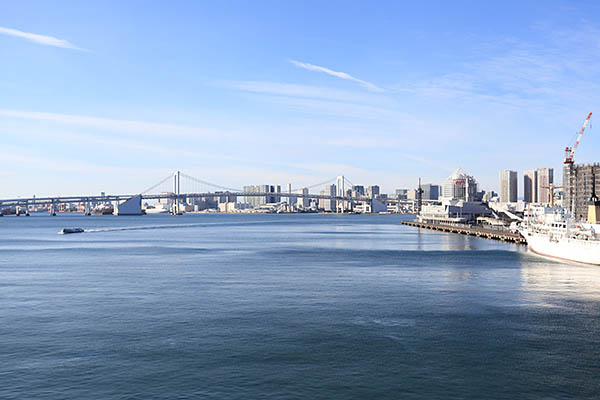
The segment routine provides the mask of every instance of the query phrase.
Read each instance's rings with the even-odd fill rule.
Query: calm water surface
[[[458,399],[535,399],[600,398],[600,268],[551,262],[528,254],[520,246],[400,226],[401,216],[269,215],[206,215],[122,217],[77,215],[50,217],[0,217],[0,398],[5,399]],[[98,231],[72,235],[57,235],[62,227],[82,227]]]

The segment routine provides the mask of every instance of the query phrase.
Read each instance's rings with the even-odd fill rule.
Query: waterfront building
[[[449,200],[453,200],[476,201],[478,198],[478,183],[473,177],[467,174],[460,167],[452,173],[453,174],[446,179],[442,187],[442,198]]]
[[[540,200],[538,200],[537,181],[538,183],[537,170],[528,170],[523,173],[523,190],[524,201],[528,203],[536,203]]]
[[[440,195],[440,187],[439,185],[429,184],[424,184],[421,186],[422,192],[422,199],[427,200],[438,200]]]
[[[579,165],[565,165],[563,172],[563,184],[564,198],[563,205],[570,210],[573,215],[584,220],[588,217],[588,203],[595,189],[595,195],[600,194],[600,163],[593,164]]]
[[[219,191],[214,193],[214,196],[211,196],[212,199],[218,203],[222,203],[235,202],[237,201],[237,196],[233,195],[228,192],[223,192]]]
[[[192,207],[193,211],[201,211],[206,210],[217,209],[220,203],[219,202],[217,198],[210,196],[212,197],[205,197],[195,198],[192,204]]]
[[[387,205],[384,203],[376,199],[366,199],[358,201],[354,208],[354,211],[360,213],[380,213],[388,211]]]
[[[310,206],[310,200],[308,197],[304,197],[304,196],[308,196],[309,192],[308,188],[297,189],[297,193],[303,195],[303,197],[301,197],[297,198],[296,204],[298,208],[309,208]]]
[[[452,199],[444,199],[441,204],[424,204],[417,218],[418,222],[437,224],[463,224],[474,223],[480,217],[487,217],[492,215],[492,211],[480,202],[469,202],[461,200]]]
[[[408,189],[396,189],[395,191],[395,195],[398,200],[405,200],[407,199]]]
[[[360,185],[355,185],[353,186],[352,187],[351,196],[354,197],[361,197],[365,195],[365,191],[364,186]]]
[[[293,205],[291,204],[296,204],[297,200],[297,198],[293,197],[289,197],[288,200],[288,204]],[[287,186],[287,193],[292,193],[292,187],[291,183],[288,183]]]
[[[332,212],[336,211],[336,200],[332,199],[319,199],[319,209],[326,211]],[[337,194],[337,188],[335,184],[327,185],[320,193],[321,195],[336,196]]]
[[[506,203],[511,202],[517,202],[518,196],[518,179],[516,171],[509,170],[505,170],[500,172],[500,202]]]
[[[172,192],[162,192],[159,194],[169,196],[169,197],[160,198],[156,200],[158,204],[166,206],[167,209],[171,209],[173,202],[174,202],[172,197],[170,197],[170,196],[174,196],[174,193]]]
[[[241,212],[241,211],[249,209],[251,206],[250,204],[234,202],[226,202],[222,203],[218,203],[218,209],[220,212],[229,213]]]
[[[255,207],[265,204],[273,203],[277,203],[281,201],[281,185],[250,185],[248,186],[244,186],[243,190],[247,193],[258,193],[265,194],[260,196],[246,196],[244,200],[247,203],[251,204]]]
[[[537,203],[544,204],[549,203],[549,197],[550,191],[549,186],[554,183],[553,174],[553,168],[539,168],[536,170],[537,174],[537,190],[538,196]]]
[[[491,192],[484,192],[482,196],[482,201],[486,203],[488,203],[494,201],[498,201],[498,194],[493,191],[489,191]]]
[[[380,192],[380,187],[377,185],[372,185],[374,186],[369,186],[367,189],[366,195],[371,198],[375,198],[379,196]]]

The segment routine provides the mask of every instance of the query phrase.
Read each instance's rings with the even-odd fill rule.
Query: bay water
[[[73,215],[0,217],[0,399],[529,399],[600,399],[600,267],[556,262],[530,255],[523,246],[425,230],[400,225],[408,216],[389,215],[245,214],[151,215],[135,217]],[[67,235],[57,234],[63,227],[83,227],[86,233]]]

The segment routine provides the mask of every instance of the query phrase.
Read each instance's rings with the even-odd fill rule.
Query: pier
[[[503,231],[481,227],[460,225],[461,226],[424,223],[413,221],[403,221],[402,224],[404,225],[450,233],[462,234],[487,239],[520,244],[527,244],[525,238],[518,233]]]

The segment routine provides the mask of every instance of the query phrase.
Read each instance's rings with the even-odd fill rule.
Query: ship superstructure
[[[565,208],[559,207],[531,206],[528,211],[519,231],[525,237],[529,250],[539,255],[569,261],[600,265],[600,224],[594,223],[584,223],[576,221]]]

